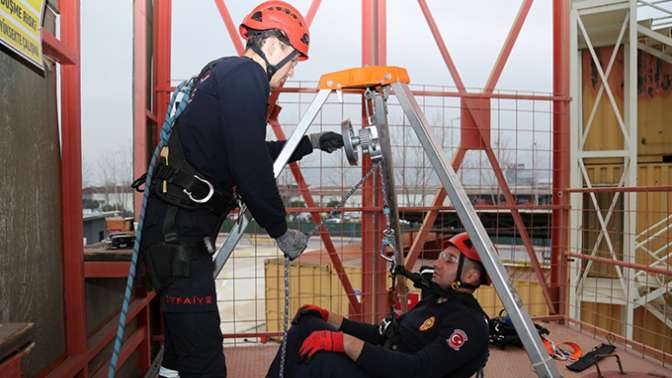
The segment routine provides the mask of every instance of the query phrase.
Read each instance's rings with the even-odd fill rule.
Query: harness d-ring
[[[208,187],[209,192],[208,193],[205,197],[201,199],[197,199],[193,197],[191,192],[186,189],[183,189],[183,192],[193,201],[197,203],[205,203],[209,201],[213,195],[214,193],[214,189],[212,184],[208,181],[197,176],[198,175],[193,175],[193,177],[202,182],[206,184]]]

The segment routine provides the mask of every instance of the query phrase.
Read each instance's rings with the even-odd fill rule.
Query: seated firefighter
[[[472,293],[482,284],[490,284],[490,280],[466,232],[451,238],[435,261],[431,280],[423,278],[423,298],[412,310],[396,319],[387,318],[378,325],[372,325],[351,320],[314,305],[305,305],[297,313],[288,334],[284,373],[284,377],[345,377],[349,378],[370,377],[424,377],[471,377],[484,366],[488,356],[488,319]],[[266,377],[278,377],[282,352],[280,347]],[[416,277],[412,281],[419,281],[420,274],[407,273]]]

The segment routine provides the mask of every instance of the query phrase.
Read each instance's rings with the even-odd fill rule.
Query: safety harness
[[[156,165],[147,170],[153,172],[149,181],[147,172],[133,182],[132,187],[140,192],[144,191],[143,186],[155,197],[168,205],[162,227],[163,241],[157,244],[145,246],[142,254],[152,285],[158,289],[165,287],[175,279],[190,277],[190,262],[196,254],[207,252],[212,255],[215,251],[216,235],[227,214],[237,203],[237,195],[219,187],[212,178],[194,168],[187,160],[182,147],[179,130],[180,125],[179,116],[173,115],[174,121],[167,126],[169,134],[167,142],[158,149],[159,153]],[[199,209],[204,209],[217,216],[218,220],[210,235],[199,241],[184,241],[179,234],[176,219],[180,209],[191,211]],[[211,62],[195,77],[190,80],[193,90],[183,93],[182,100],[188,104],[198,89],[198,85],[209,77],[212,70],[219,60]],[[179,107],[179,103],[170,106]]]
[[[151,185],[152,194],[170,205],[189,210],[205,208],[216,215],[228,210],[233,198],[232,194],[218,188],[208,176],[199,172],[186,160],[178,130],[180,121],[177,121],[167,145],[160,150],[160,158],[153,175]],[[140,188],[144,183],[146,177],[146,172],[132,184],[137,191],[144,191]]]

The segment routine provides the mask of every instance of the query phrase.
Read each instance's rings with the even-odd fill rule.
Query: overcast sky
[[[92,182],[99,180],[95,173],[100,165],[116,156],[130,156],[132,136],[131,97],[132,77],[132,0],[114,1],[82,1],[82,132],[85,181]],[[429,6],[466,86],[479,88],[483,86],[520,5],[520,0],[498,0],[444,1],[428,0]],[[297,66],[295,80],[316,81],[324,73],[361,65],[361,0],[323,0],[312,25],[310,60]],[[204,64],[217,57],[236,54],[233,45],[213,0],[173,0],[172,79],[179,80],[197,73]],[[387,0],[387,64],[406,67],[413,83],[454,85],[417,2],[413,0]],[[552,1],[536,0],[533,6],[498,85],[499,89],[548,92],[552,91]],[[237,24],[259,1],[226,1],[233,19]],[[289,1],[305,14],[310,4],[309,0]]]

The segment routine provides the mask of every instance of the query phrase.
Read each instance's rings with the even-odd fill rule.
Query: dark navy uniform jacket
[[[187,161],[198,171],[213,179],[220,189],[230,191],[235,187],[257,222],[275,239],[287,231],[286,215],[273,173],[273,162],[284,146],[284,142],[266,142],[266,114],[270,89],[266,74],[260,65],[247,57],[227,57],[219,60],[205,80],[198,85],[191,101],[180,117],[178,131]],[[189,211],[180,209],[176,221],[180,238],[185,241],[198,240],[213,233],[218,220],[216,216],[204,209]],[[151,228],[161,229],[165,210],[150,203],[150,208],[155,207],[152,212],[148,211],[142,238],[151,243],[146,237],[152,238]],[[312,152],[312,147],[308,138],[304,136],[290,160],[295,161]]]
[[[471,377],[486,361],[488,354],[488,329],[487,319],[474,299],[475,305],[468,305],[456,296],[449,299],[426,298],[421,301],[410,311],[400,317],[398,336],[390,347],[384,347],[385,338],[379,334],[378,327],[344,319],[341,330],[365,341],[364,348],[356,363],[372,377],[400,378]]]
[[[266,74],[260,65],[247,57],[226,57],[218,60],[208,75],[195,87],[191,101],[178,120],[178,130],[186,159],[195,169],[209,178],[222,190],[231,191],[235,187],[257,222],[275,239],[287,231],[286,215],[273,173],[273,162],[284,146],[284,142],[266,142],[267,121],[266,116],[270,88]],[[216,303],[200,299],[214,295],[214,282],[212,278],[212,259],[208,256],[203,256],[192,261],[190,278],[178,280],[164,291],[165,297],[172,302],[163,304],[164,310],[185,311],[216,311]],[[219,217],[205,209],[190,210],[179,209],[175,218],[179,240],[185,242],[196,242],[217,232]],[[168,205],[152,195],[148,204],[143,229],[143,245],[147,246],[163,242],[163,225]],[[294,162],[313,151],[309,138],[304,137],[289,160]],[[172,298],[195,298],[197,303],[186,306],[174,306]]]

